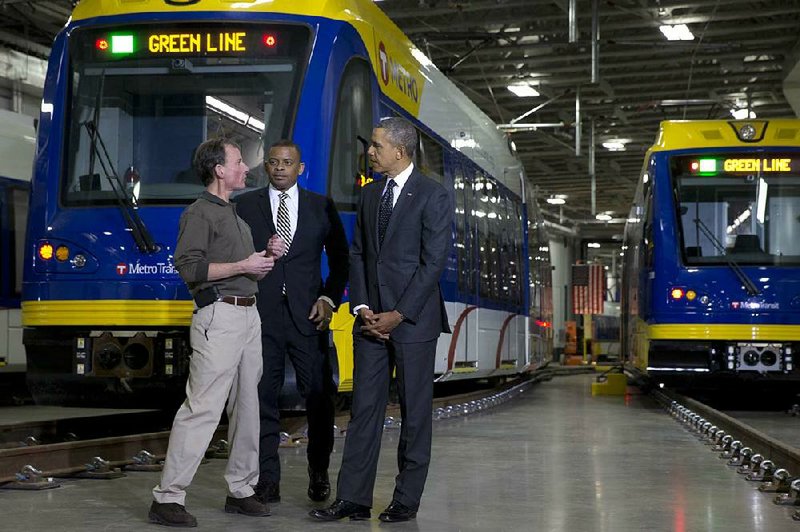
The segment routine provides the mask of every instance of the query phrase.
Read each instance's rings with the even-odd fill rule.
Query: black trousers
[[[432,433],[432,403],[436,340],[418,343],[385,342],[354,333],[354,389],[351,413],[337,486],[337,498],[372,507],[373,494],[392,369],[396,368],[397,386],[401,409],[402,423],[397,453],[398,471],[393,499],[413,509],[418,508],[429,469]]]
[[[328,470],[330,455],[333,448],[334,400],[335,386],[333,382],[328,345],[328,332],[308,337],[300,333],[293,319],[285,297],[262,327],[263,376],[259,384],[260,416],[260,447],[259,452],[260,480],[268,480],[276,484],[280,483],[280,462],[278,453],[280,426],[279,398],[284,381],[285,363],[287,355],[295,369],[299,394],[305,399],[308,424],[308,441],[307,456],[309,465],[313,470],[324,471]]]

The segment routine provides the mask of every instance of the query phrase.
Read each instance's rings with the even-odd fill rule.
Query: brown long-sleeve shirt
[[[243,260],[255,252],[250,226],[236,214],[235,206],[206,191],[183,212],[180,219],[178,240],[176,246],[174,263],[184,281],[193,295],[201,290],[214,285],[218,288],[220,295],[251,296],[258,292],[258,285],[254,276],[243,274],[208,282],[208,271],[210,263],[231,263]]]

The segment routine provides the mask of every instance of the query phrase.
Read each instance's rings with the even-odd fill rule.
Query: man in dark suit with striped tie
[[[280,425],[278,400],[284,381],[285,360],[287,353],[296,372],[298,390],[306,402],[309,441],[307,450],[309,481],[308,496],[315,501],[325,501],[331,492],[327,469],[333,445],[334,397],[335,390],[328,350],[328,328],[334,308],[340,304],[348,274],[348,246],[343,226],[332,200],[299,187],[296,182],[304,170],[300,148],[291,141],[281,140],[270,147],[265,163],[270,182],[268,187],[244,194],[237,198],[238,213],[251,227],[254,242],[266,243],[272,235],[279,234],[286,244],[286,254],[277,260],[273,271],[259,283],[258,307],[261,317],[264,372],[259,387],[261,424],[260,433],[260,475],[255,492],[264,502],[280,502],[280,463],[278,455]],[[328,259],[329,274],[326,280],[321,279],[321,256],[324,249]]]
[[[414,126],[402,118],[387,118],[374,129],[368,152],[373,169],[384,175],[385,179],[368,184],[362,191],[350,253],[350,304],[357,317],[354,327],[354,395],[337,488],[337,499],[329,508],[311,511],[311,516],[322,520],[369,519],[381,442],[381,435],[392,368],[396,371],[398,393],[403,417],[398,448],[398,473],[391,503],[378,517],[385,522],[407,521],[416,517],[429,467],[432,431],[432,402],[434,367],[437,340],[441,332],[450,331],[439,283],[450,247],[453,206],[444,187],[421,173],[412,163],[418,139]]]

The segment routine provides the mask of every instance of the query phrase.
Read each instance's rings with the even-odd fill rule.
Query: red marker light
[[[262,39],[263,44],[268,47],[273,47],[277,44],[277,40],[275,36],[270,34],[265,34]]]
[[[700,165],[698,161],[692,161],[690,164],[690,168],[691,172],[695,173],[699,171]]]
[[[95,45],[97,50],[104,51],[108,50],[110,46],[108,40],[104,38],[98,38]]]

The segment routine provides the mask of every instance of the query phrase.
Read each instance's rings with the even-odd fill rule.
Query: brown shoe
[[[196,518],[186,511],[185,506],[175,503],[159,503],[154,501],[151,505],[148,517],[151,522],[166,526],[179,527],[197,527],[197,523]]]
[[[252,516],[269,516],[270,514],[268,507],[263,503],[259,501],[255,494],[244,498],[236,498],[228,496],[225,503],[225,512],[230,513],[237,513]]]

